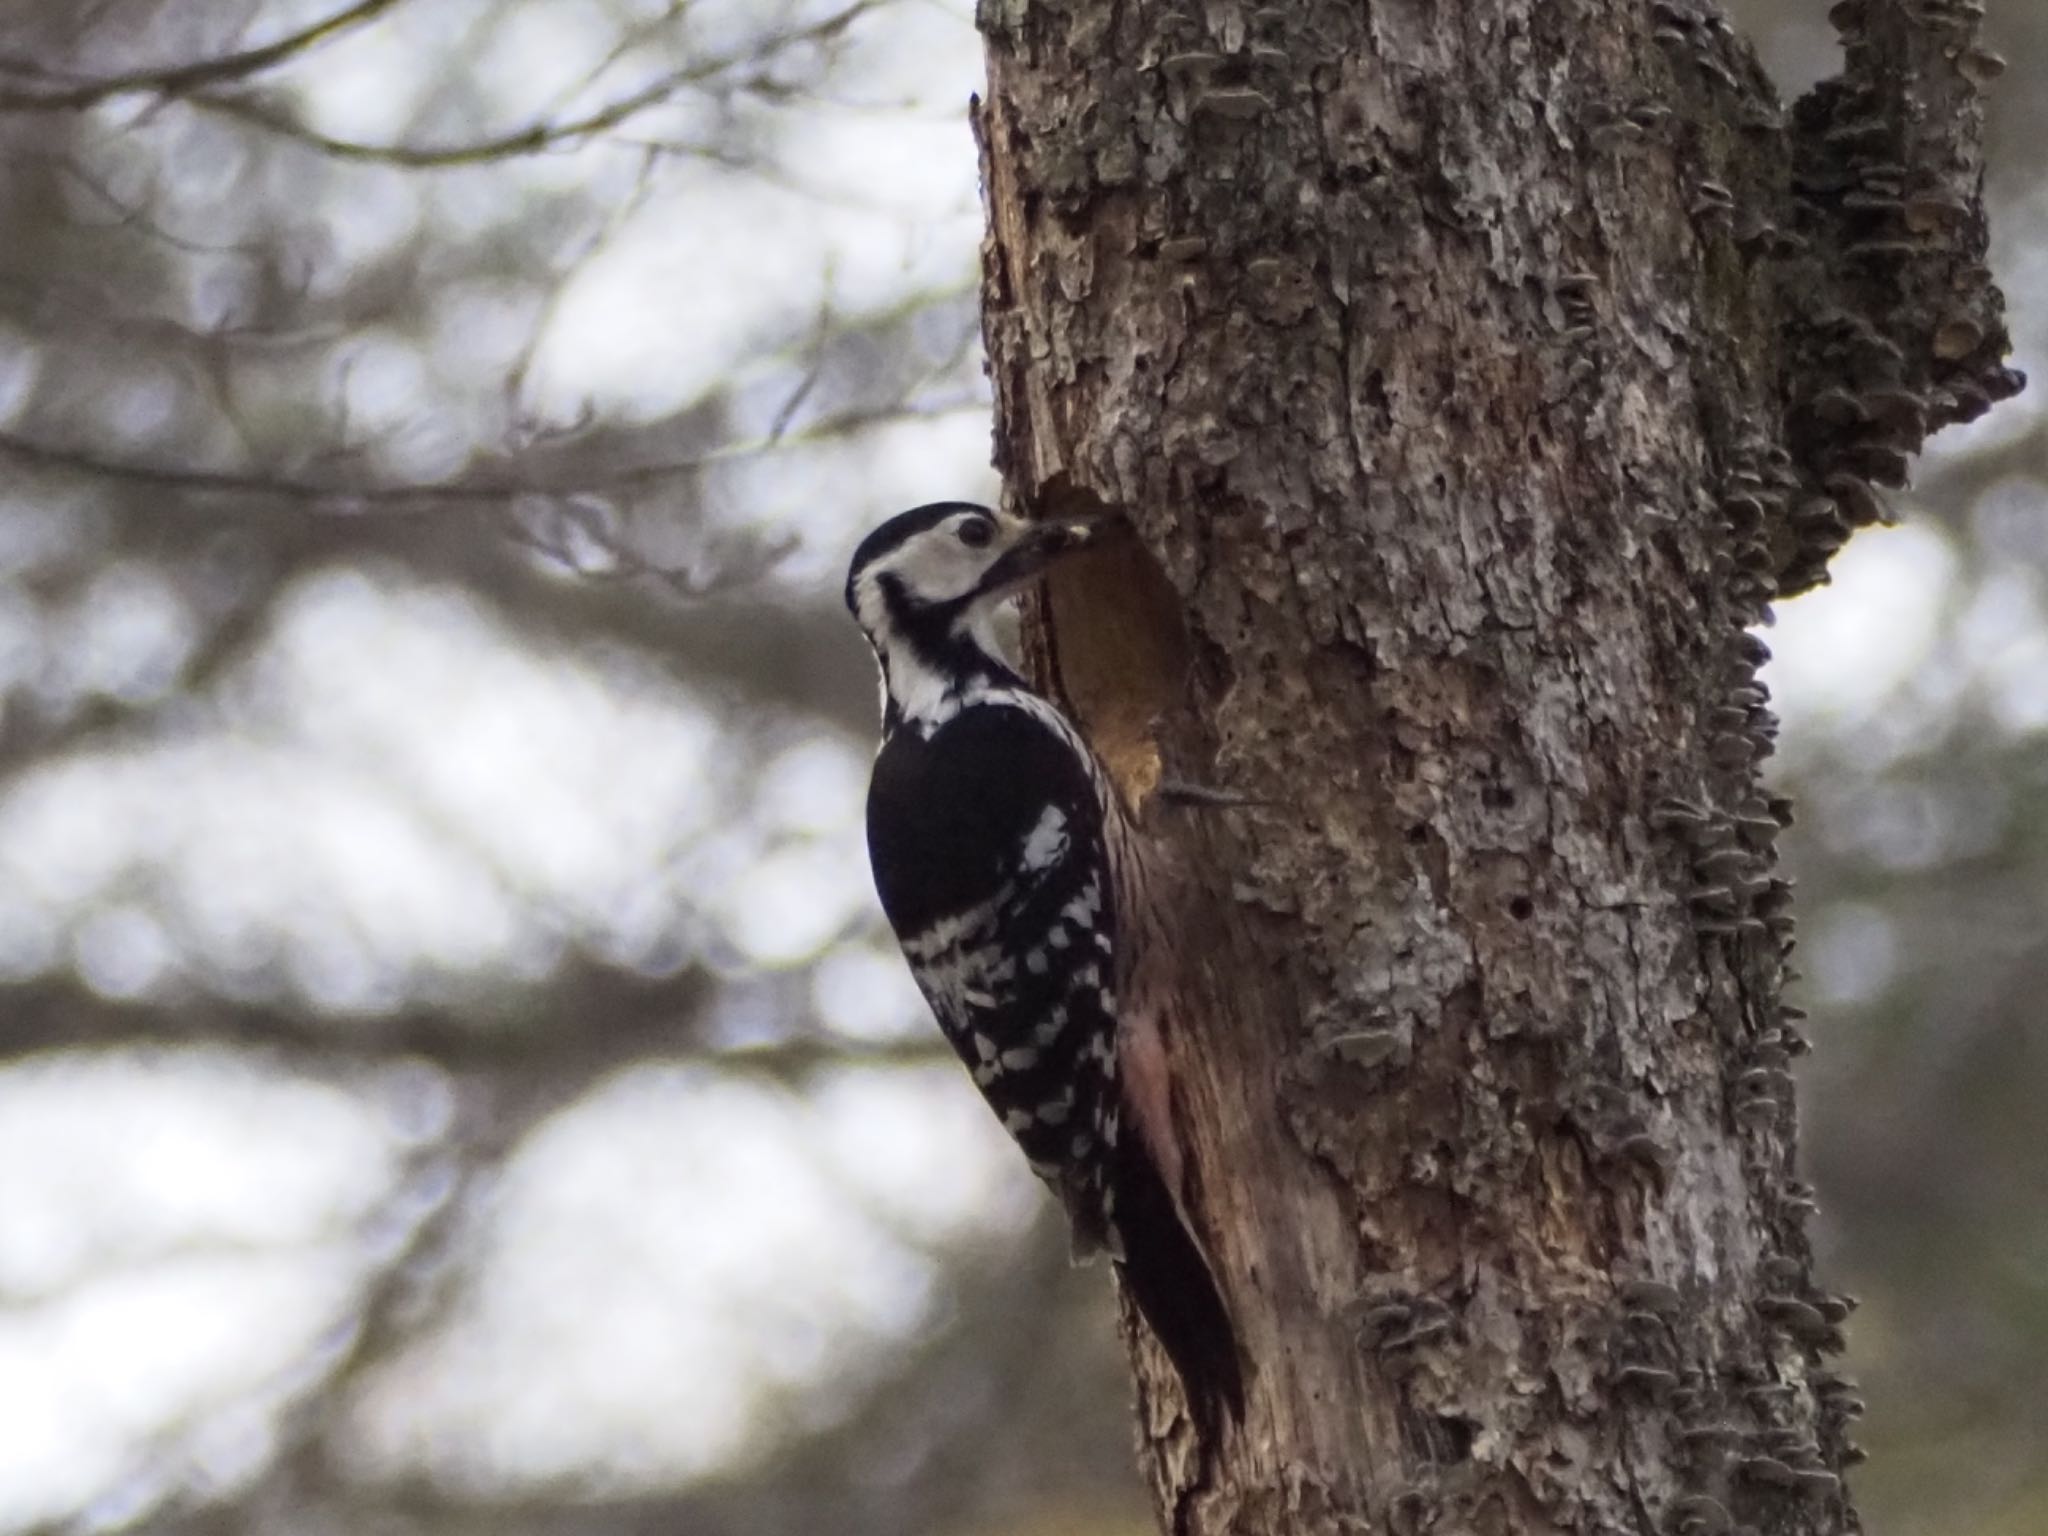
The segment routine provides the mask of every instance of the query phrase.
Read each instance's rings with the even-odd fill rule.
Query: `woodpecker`
[[[1077,1258],[1106,1251],[1138,1309],[1173,1361],[1198,1426],[1212,1436],[1222,1415],[1242,1419],[1242,1373],[1229,1314],[1180,1197],[1181,1164],[1145,959],[1160,935],[1141,837],[1102,765],[1061,710],[1032,690],[1005,659],[994,627],[1001,606],[1065,554],[1100,542],[1113,520],[1064,518],[1027,522],[975,504],[943,501],[898,514],[873,531],[854,552],[844,597],[880,662],[884,725],[867,801],[867,838],[877,893],[920,989],[975,1084],[1069,1215]]]

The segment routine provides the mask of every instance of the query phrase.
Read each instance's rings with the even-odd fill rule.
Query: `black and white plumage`
[[[1220,1413],[1242,1414],[1242,1381],[1229,1316],[1178,1199],[1179,1165],[1155,1020],[1131,996],[1150,927],[1142,844],[1102,766],[1061,711],[1030,689],[1004,659],[992,627],[1001,604],[1061,555],[1095,541],[1105,525],[1087,520],[1021,521],[969,503],[938,503],[900,514],[873,532],[854,554],[845,597],[882,668],[885,730],[868,797],[867,833],[877,892],[920,988],[984,1097],[1067,1208],[1080,1254],[1106,1249],[1175,1365],[1197,1418],[1212,1430]]]

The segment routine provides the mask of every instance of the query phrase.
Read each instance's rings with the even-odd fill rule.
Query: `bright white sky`
[[[585,946],[653,965],[681,932],[763,968],[814,964],[825,1022],[868,1040],[926,1026],[899,963],[876,944],[859,828],[865,745],[814,733],[755,761],[726,734],[718,707],[618,655],[538,654],[475,603],[400,577],[332,573],[297,587],[253,662],[186,728],[147,751],[54,763],[0,797],[0,976],[72,962],[107,995],[132,995],[196,966],[350,1011]],[[692,1476],[728,1462],[785,1397],[916,1327],[930,1298],[925,1245],[1029,1214],[1031,1185],[963,1078],[947,1070],[846,1074],[808,1099],[686,1071],[647,1067],[609,1082],[522,1147],[486,1209],[476,1300],[452,1327],[370,1384],[347,1453],[380,1470],[425,1467],[459,1487],[579,1473],[619,1485]],[[317,1086],[204,1052],[133,1067],[88,1056],[0,1073],[0,1529],[63,1515],[118,1487],[87,1521],[113,1524],[181,1482],[229,1486],[259,1463],[269,1419],[329,1349],[366,1257],[433,1212],[447,1185],[426,1151],[451,1114],[446,1086],[423,1071],[386,1083]],[[799,340],[822,304],[859,316],[971,281],[980,218],[964,106],[981,64],[964,4],[905,0],[858,25],[837,101],[780,117],[774,139],[794,187],[705,167],[675,177],[616,232],[561,299],[529,383],[528,408],[565,421],[584,405],[650,418],[678,408]],[[1770,639],[1787,740],[1967,683],[1992,688],[2015,727],[2048,724],[2048,657],[2038,589],[2018,572],[1977,595],[1967,622],[1929,663],[1956,562],[1936,533],[1911,525],[1857,539],[1827,590],[1788,606]],[[802,516],[806,544],[774,580],[832,584],[855,531],[896,505],[989,489],[986,419],[973,412],[736,468],[723,489],[734,518]],[[63,689],[146,699],[163,691],[193,639],[187,618],[144,568],[113,567],[51,635],[0,603],[0,685],[67,671]],[[324,54],[305,80],[309,113],[328,132],[402,135],[482,0],[423,0]],[[365,420],[465,415],[457,364],[483,376],[530,313],[500,294],[460,294],[428,348],[391,336],[345,382]],[[473,82],[515,81],[520,105],[572,84],[612,28],[587,0],[538,0],[469,64]],[[459,177],[371,188],[333,234],[332,260],[365,259],[431,217],[465,218]],[[603,148],[540,165],[537,178],[621,175],[631,157]],[[737,38],[750,5],[698,0],[694,24]],[[17,507],[13,555],[48,521]],[[431,425],[398,449],[433,458]],[[691,132],[685,110],[644,131]]]

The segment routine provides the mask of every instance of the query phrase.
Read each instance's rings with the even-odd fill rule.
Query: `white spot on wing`
[[[1092,879],[1061,911],[1062,918],[1080,928],[1091,928],[1100,905],[1100,891],[1098,883]]]
[[[1023,867],[1028,870],[1041,871],[1052,867],[1066,856],[1069,845],[1066,829],[1067,817],[1058,806],[1047,806],[1023,843],[1021,854]]]
[[[994,897],[963,912],[936,921],[922,931],[902,938],[902,946],[919,986],[943,1023],[955,1029],[969,1026],[977,1017],[1002,1006],[1006,986],[1015,976],[1015,962],[997,947],[994,933],[999,905],[1011,896],[1007,886]]]
[[[1012,897],[1012,888],[1006,884],[989,899],[963,911],[938,920],[920,932],[902,937],[900,942],[905,955],[914,965],[922,960],[962,950],[970,936],[993,928],[997,910]]]

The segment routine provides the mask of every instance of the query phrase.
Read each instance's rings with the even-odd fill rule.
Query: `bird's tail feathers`
[[[1211,1268],[1141,1138],[1127,1138],[1113,1160],[1115,1224],[1123,1249],[1116,1266],[1125,1288],[1174,1365],[1197,1426],[1205,1440],[1213,1441],[1224,1419],[1241,1423],[1244,1410],[1243,1374],[1234,1327]]]

